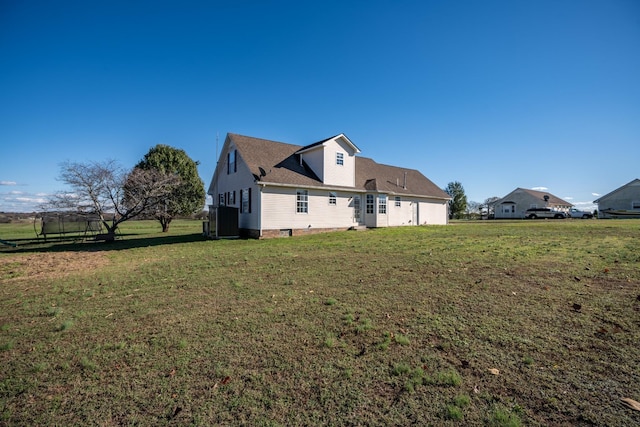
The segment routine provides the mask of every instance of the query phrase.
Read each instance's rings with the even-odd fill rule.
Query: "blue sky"
[[[344,132],[362,151],[361,155],[382,163],[417,169],[442,188],[452,181],[462,182],[469,200],[480,201],[492,196],[502,197],[517,187],[542,188],[581,207],[591,207],[591,201],[640,176],[640,2],[636,0],[374,1],[76,1],[0,0],[0,211],[33,211],[41,200],[65,186],[58,179],[60,162],[116,160],[130,168],[159,142],[183,149],[199,163],[200,176],[208,187],[216,162],[216,134],[221,145],[227,132],[304,145]]]

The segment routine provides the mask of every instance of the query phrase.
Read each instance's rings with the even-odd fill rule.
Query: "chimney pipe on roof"
[[[404,175],[404,180],[403,189],[407,190],[406,189],[406,185],[407,173],[405,170]]]

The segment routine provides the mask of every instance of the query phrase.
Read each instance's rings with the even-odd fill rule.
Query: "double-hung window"
[[[344,153],[340,152],[337,152],[336,155],[336,164],[340,166],[343,166],[344,164]]]
[[[296,190],[296,212],[299,213],[308,213],[308,190],[302,190],[298,189],[300,190]]]
[[[395,206],[397,207],[401,207],[401,197],[399,196],[395,196]]]
[[[366,197],[366,213],[369,214],[374,214],[374,195],[370,194],[367,194]]]
[[[334,207],[337,203],[337,193],[335,192],[329,192],[329,205],[334,205]]]
[[[387,212],[387,200],[386,195],[379,195],[378,198],[378,213],[381,214],[386,214]]]

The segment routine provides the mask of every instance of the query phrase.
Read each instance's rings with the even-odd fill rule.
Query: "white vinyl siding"
[[[303,160],[314,172],[324,184],[331,185],[351,187],[355,187],[355,154],[348,144],[339,139],[327,141],[323,144],[301,154]],[[342,155],[342,159],[337,155]]]
[[[310,189],[308,193],[308,214],[291,215],[291,206],[296,203],[296,189],[290,188],[267,187],[261,190],[262,229],[267,230],[292,229],[327,228],[348,228],[354,224],[354,197],[353,193],[336,192],[336,206],[328,205],[326,191]],[[373,214],[365,215],[366,209],[366,201],[363,211],[362,223],[372,227],[399,226],[404,226],[428,224],[447,224],[447,204],[439,200],[430,201],[423,199],[406,198],[401,208],[388,210],[386,215],[377,215],[376,196],[369,193],[373,202]],[[419,221],[413,222],[413,208],[418,212]],[[363,194],[360,200],[369,198]]]
[[[355,186],[355,154],[349,148],[347,144],[338,139],[336,140],[327,141],[324,153],[325,159],[324,163],[325,165],[323,182],[329,185],[346,186],[351,187]],[[341,165],[338,161],[336,152],[343,155]]]
[[[404,203],[396,204],[392,210],[387,207],[387,224],[390,226],[401,226],[416,225],[416,224],[413,218],[413,212],[414,206],[412,206],[418,202],[405,198],[403,201]],[[399,201],[394,196],[394,202],[399,203]]]
[[[259,189],[255,184],[255,179],[238,153],[235,146],[232,144],[223,147],[223,152],[229,153],[233,152],[234,160],[232,169],[228,167],[226,155],[222,155],[219,164],[217,168],[216,181],[211,183],[209,190],[209,194],[213,196],[213,201],[214,205],[225,205],[225,196],[234,198],[235,206],[240,208],[241,201],[239,191],[241,189],[247,189],[251,188],[250,199],[250,213],[245,213],[239,216],[239,227],[247,229],[260,229],[260,193]],[[230,174],[226,173],[229,169]],[[235,191],[235,197],[232,195]]]
[[[353,214],[352,193],[336,192],[336,206],[329,206],[327,200],[327,191],[308,189],[308,214],[291,214],[292,204],[296,204],[297,197],[296,189],[290,188],[267,187],[261,191],[262,213],[262,230],[297,229],[320,228],[347,228],[353,225]]]
[[[428,202],[420,201],[419,204],[419,218],[420,216],[419,224],[436,225],[444,225],[448,223],[447,208],[446,202],[444,203],[435,201],[433,202]]]

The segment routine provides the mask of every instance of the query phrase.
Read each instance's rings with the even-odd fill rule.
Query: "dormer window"
[[[340,166],[343,166],[344,164],[344,153],[340,152],[337,152],[336,155],[336,164]]]

